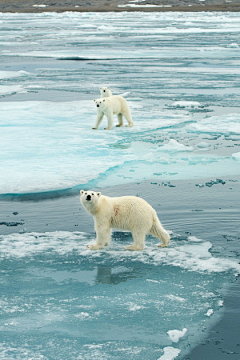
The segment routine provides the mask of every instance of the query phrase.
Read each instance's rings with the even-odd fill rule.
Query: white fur
[[[103,98],[108,97],[113,95],[111,91],[108,87],[100,87],[101,98]]]
[[[162,247],[168,246],[170,240],[170,236],[161,224],[155,211],[146,201],[141,198],[133,196],[111,197],[105,196],[98,192],[80,190],[80,200],[86,211],[90,213],[94,218],[96,234],[96,243],[93,245],[88,245],[88,249],[97,250],[102,248],[110,242],[111,238],[111,228],[114,228],[131,231],[134,241],[133,245],[127,246],[126,250],[143,250],[145,245],[145,236],[149,233],[163,242],[157,246]]]
[[[122,96],[118,95],[115,95],[104,98],[100,98],[93,101],[95,102],[97,109],[97,116],[96,123],[93,129],[98,129],[98,127],[102,120],[104,115],[107,117],[108,123],[108,127],[104,129],[108,130],[112,128],[113,124],[113,114],[117,114],[118,119],[118,123],[117,127],[123,126],[123,116],[125,117],[128,122],[128,127],[132,127],[133,123],[129,106],[127,102]]]

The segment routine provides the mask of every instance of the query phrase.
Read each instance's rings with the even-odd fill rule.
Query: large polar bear
[[[101,98],[103,98],[108,97],[113,95],[111,91],[108,87],[100,87]]]
[[[168,246],[170,239],[168,232],[162,226],[154,209],[146,201],[141,198],[133,196],[111,197],[101,195],[101,192],[86,191],[82,190],[80,192],[80,200],[86,211],[93,215],[95,224],[96,235],[96,243],[92,245],[88,245],[88,249],[97,250],[102,248],[110,242],[111,238],[111,228],[115,228],[125,230],[131,230],[134,242],[135,243],[126,247],[127,250],[143,250],[145,245],[145,236],[149,233],[163,242],[157,246],[162,247]]]
[[[112,128],[113,124],[113,114],[117,114],[118,119],[118,123],[117,127],[123,126],[123,116],[125,117],[128,122],[128,127],[129,127],[133,126],[133,122],[129,106],[127,102],[122,96],[118,95],[115,95],[104,98],[100,98],[93,101],[95,102],[97,109],[97,116],[96,123],[93,129],[98,129],[98,127],[102,120],[104,115],[106,115],[108,122],[108,127],[104,129],[108,130]]]

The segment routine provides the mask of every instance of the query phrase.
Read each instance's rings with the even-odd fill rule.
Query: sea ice
[[[169,346],[170,347],[166,347],[162,350],[164,351],[164,355],[163,355],[157,360],[173,360],[180,354],[181,350],[176,348],[171,347]]]
[[[197,101],[177,101],[173,103],[172,106],[178,108],[196,108],[201,107],[201,104]]]
[[[232,156],[235,160],[240,160],[240,152],[236,152],[238,153],[233,153]]]
[[[175,343],[179,342],[179,339],[183,337],[186,334],[187,330],[188,329],[184,328],[181,330],[170,330],[167,332],[171,341]]]
[[[240,136],[238,99],[240,66],[236,60],[240,49],[230,44],[238,44],[239,30],[239,15],[231,13],[190,13],[186,14],[166,13],[106,13],[103,20],[100,13],[69,13],[16,14],[1,14],[1,57],[0,77],[2,81],[0,88],[1,101],[0,114],[0,153],[1,161],[0,194],[22,194],[30,192],[77,191],[79,187],[98,187],[150,179],[159,184],[170,179],[211,178],[239,175],[239,170],[236,166]],[[103,132],[105,118],[99,131],[93,133],[91,128],[95,122],[96,113],[92,100],[99,95],[99,87],[107,84],[115,94],[127,94],[134,122],[133,129],[115,128],[110,132]],[[224,39],[223,35],[231,34],[231,42]]]
[[[164,146],[159,147],[159,151],[176,152],[181,151],[185,152],[186,151],[192,151],[193,149],[194,148],[190,146],[186,146],[173,139],[170,139],[168,143],[163,145]]]

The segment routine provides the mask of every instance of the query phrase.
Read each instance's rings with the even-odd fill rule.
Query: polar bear
[[[113,95],[111,91],[108,87],[100,87],[101,98],[103,98],[108,97]]]
[[[157,246],[162,247],[168,246],[170,239],[168,232],[162,226],[155,211],[151,206],[151,205],[141,198],[133,196],[111,197],[101,195],[101,192],[88,191],[80,190],[80,200],[85,210],[93,216],[95,225],[96,235],[96,243],[92,245],[88,245],[88,248],[92,250],[97,250],[102,248],[110,242],[111,238],[111,228],[115,228],[124,230],[128,230],[132,232],[134,243],[126,247],[127,250],[143,250],[145,245],[145,237],[149,233],[163,242]]]
[[[129,127],[133,126],[133,122],[129,106],[127,102],[122,96],[118,95],[115,95],[104,98],[100,98],[93,101],[95,102],[97,109],[97,117],[95,126],[91,129],[98,129],[98,127],[102,120],[105,114],[108,120],[108,127],[104,129],[106,130],[110,130],[112,128],[113,124],[113,114],[117,114],[118,119],[118,123],[117,127],[119,127],[123,126],[123,116],[125,117],[128,122],[128,127]]]

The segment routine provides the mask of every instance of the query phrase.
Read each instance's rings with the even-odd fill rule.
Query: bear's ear
[[[101,196],[101,192],[97,192],[97,196],[100,197]]]
[[[80,190],[80,191],[81,196],[84,192],[84,190]]]

